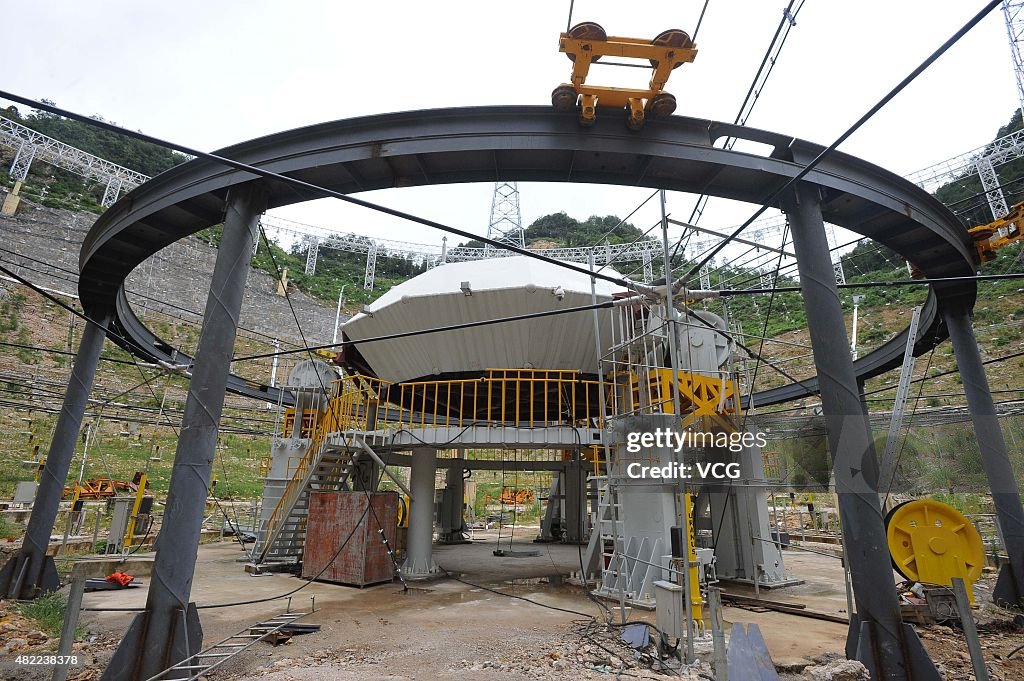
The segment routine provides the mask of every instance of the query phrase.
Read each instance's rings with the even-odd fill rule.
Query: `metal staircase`
[[[334,491],[350,489],[349,480],[359,452],[353,452],[353,448],[327,444],[323,439],[313,441],[285,489],[270,519],[259,529],[253,561],[258,565],[268,561],[281,562],[301,562],[304,546],[310,491]]]

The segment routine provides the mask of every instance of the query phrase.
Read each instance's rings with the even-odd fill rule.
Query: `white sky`
[[[98,114],[119,124],[202,150],[213,150],[258,136],[333,119],[411,109],[492,104],[549,104],[551,89],[568,78],[570,63],[557,49],[558,34],[566,28],[569,1],[502,3],[477,1],[348,3],[306,0],[179,0],[172,2],[48,0],[21,4],[5,35],[2,88],[86,114]],[[937,0],[922,2],[807,0],[775,70],[748,124],[827,145],[984,5],[980,0]],[[1019,105],[1002,13],[997,9],[841,148],[903,175],[986,143]],[[787,0],[712,0],[698,37],[698,60],[676,70],[667,87],[679,100],[678,114],[732,122]],[[493,184],[387,190],[368,193],[366,198],[472,231],[486,232]],[[597,21],[612,35],[648,37],[673,26],[692,31],[703,0],[630,2],[576,0],[573,21]],[[520,184],[523,224],[560,209],[581,220],[592,214],[626,214],[651,192],[647,189]],[[442,234],[334,201],[320,201],[275,211],[280,217],[392,239],[439,244]],[[714,200],[702,224],[715,229],[738,224],[752,209]],[[594,67],[591,83],[642,82],[647,71]],[[679,219],[688,218],[692,197],[670,194],[669,209]],[[656,200],[632,221],[643,229],[657,221]]]

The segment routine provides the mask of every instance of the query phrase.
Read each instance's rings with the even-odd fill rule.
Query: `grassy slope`
[[[187,385],[182,377],[163,377],[146,368],[143,373],[151,379],[152,393],[145,385],[101,408],[103,417],[91,440],[84,477],[105,476],[130,480],[135,471],[147,470],[154,490],[166,491]],[[15,402],[30,400],[38,407],[34,410],[0,409],[0,445],[7,454],[0,458],[0,497],[10,496],[18,480],[32,479],[33,471],[21,464],[34,458],[37,444],[43,452],[48,448],[56,416],[46,411],[58,408],[70,369],[69,357],[37,351],[0,346],[0,370],[13,377],[0,384],[0,400]],[[228,398],[223,424],[259,433],[225,433],[217,452],[218,495],[253,497],[259,494],[262,486],[257,477],[258,460],[269,453],[269,439],[265,434],[273,429],[275,411],[252,407],[252,401]],[[68,331],[68,314],[30,291],[14,292],[0,304],[0,341],[64,350]],[[96,423],[102,402],[143,382],[143,374],[136,366],[102,362],[85,423]],[[194,350],[199,328],[167,318],[150,322],[166,338],[175,340],[183,349]],[[133,425],[117,419],[131,413],[127,407],[150,409],[149,420],[155,420],[165,388],[164,425],[146,424]],[[266,343],[240,337],[238,344],[239,352],[259,352],[271,349]],[[266,381],[264,368],[239,365],[234,369],[252,378]],[[129,355],[108,342],[102,357],[127,360]],[[84,444],[80,441],[72,465],[72,476],[77,476]],[[150,461],[151,451],[159,456],[159,461]],[[283,364],[279,371],[288,371],[288,365]]]

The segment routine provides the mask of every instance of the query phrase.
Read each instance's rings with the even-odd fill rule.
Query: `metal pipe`
[[[1007,451],[973,329],[967,304],[953,301],[942,305],[940,310],[949,332],[980,451],[983,466],[992,494],[993,502],[1009,560],[1008,564],[1001,572],[992,596],[995,601],[1019,605],[1024,594],[1024,510],[1021,503],[1020,492]]]
[[[58,659],[66,660],[71,656],[82,604],[85,578],[80,575],[72,577],[68,601],[65,608],[64,619],[60,635],[57,651]],[[67,662],[63,661],[54,668],[52,681],[65,681],[69,671]]]
[[[678,360],[676,312],[673,302],[673,285],[670,279],[672,275],[667,232],[668,224],[665,189],[660,190],[660,202],[665,282],[666,330],[668,335],[670,355],[669,367],[671,371],[672,379],[671,385],[675,420],[681,425]],[[683,542],[682,551],[684,564],[683,581],[687,639],[685,662],[688,664],[694,661],[694,625],[692,617],[693,607],[690,580],[689,544],[690,538],[690,521],[684,510],[676,514],[683,520],[680,524],[683,528]],[[676,494],[677,508],[686,505],[678,503],[680,495]]]
[[[858,319],[859,303],[866,297],[863,295],[852,295],[853,306],[852,325],[851,355],[854,360],[858,359],[857,341],[858,331]],[[912,343],[915,339],[911,339]]]
[[[337,343],[338,327],[339,329],[341,308],[343,303],[343,295],[346,286],[343,285],[340,291],[337,305],[336,318],[334,326],[334,330],[332,340],[332,344]],[[274,359],[276,365],[276,355]]]
[[[975,681],[989,681],[990,677],[986,665],[976,626],[971,609],[969,598],[964,580],[960,577],[952,577],[952,588],[956,601],[962,629],[969,649]]]
[[[77,480],[80,486],[84,477],[84,474],[92,430],[92,423],[86,426],[85,442],[84,442],[82,459]]]
[[[794,250],[797,256],[805,310],[816,364],[844,538],[862,629],[853,633],[860,642],[856,656],[879,678],[888,681],[907,680],[911,678],[907,660],[918,656],[909,646],[922,644],[906,636],[900,613],[882,514],[877,492],[878,470],[870,425],[860,397],[848,341],[817,189],[802,182],[784,197],[783,206],[791,222]],[[931,674],[924,668],[922,678],[938,678],[933,664]]]
[[[84,329],[60,413],[55,428],[21,550],[7,564],[0,573],[0,593],[10,598],[34,598],[42,590],[53,590],[59,586],[53,560],[46,555],[73,457],[90,391],[92,387],[111,316],[109,312],[94,316]],[[28,572],[23,572],[25,563],[31,566]],[[14,580],[16,574],[23,576],[24,580]]]

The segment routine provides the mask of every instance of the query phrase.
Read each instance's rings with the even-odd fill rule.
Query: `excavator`
[[[595,123],[598,108],[627,111],[627,126],[633,130],[641,130],[647,118],[664,118],[676,111],[676,97],[664,90],[672,71],[685,63],[694,61],[697,54],[696,46],[685,31],[678,29],[665,30],[652,40],[648,40],[609,36],[599,24],[592,22],[583,22],[560,34],[559,49],[573,62],[570,83],[563,83],[552,92],[552,104],[557,111],[564,112],[578,111],[580,126],[589,127]],[[648,61],[652,69],[647,89],[611,87],[587,84],[590,67],[604,56]],[[637,64],[616,62],[612,65],[633,66]]]

